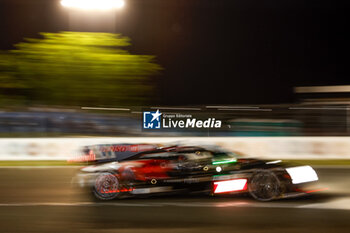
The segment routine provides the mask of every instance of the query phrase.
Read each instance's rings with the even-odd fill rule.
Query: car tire
[[[267,170],[262,170],[253,174],[253,175],[249,181],[248,188],[250,195],[255,199],[261,201],[270,201],[276,199],[280,196],[281,192],[281,185],[280,181],[276,175],[271,171]]]
[[[99,200],[110,200],[114,199],[118,197],[120,193],[119,190],[120,183],[118,178],[115,173],[107,172],[103,172],[96,177],[94,185],[92,188],[92,191],[95,197]]]

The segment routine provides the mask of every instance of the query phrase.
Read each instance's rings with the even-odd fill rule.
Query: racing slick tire
[[[94,186],[92,187],[92,191],[95,197],[99,200],[105,201],[114,199],[118,197],[120,193],[119,194],[119,189],[120,183],[118,177],[114,174],[110,172],[103,172],[98,175],[95,180]]]
[[[281,193],[281,185],[280,181],[276,175],[272,172],[267,170],[262,170],[253,174],[248,185],[248,189],[251,196],[255,199],[261,201],[270,201],[275,199],[279,197]]]

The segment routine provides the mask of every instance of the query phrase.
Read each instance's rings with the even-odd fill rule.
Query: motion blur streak
[[[311,193],[325,191],[329,189],[327,188],[322,188],[318,189],[310,190],[306,191],[306,193]]]
[[[42,39],[29,38],[22,42],[15,45],[16,49],[9,51],[0,51],[0,89],[3,93],[0,100],[0,106],[22,106],[26,104],[30,106],[38,104],[45,106],[53,105],[62,106],[105,106],[111,104],[121,106],[130,105],[141,105],[144,101],[148,101],[153,89],[151,76],[156,74],[161,67],[153,62],[153,56],[145,55],[132,55],[125,48],[131,45],[130,39],[119,34],[87,32],[61,32],[57,33],[41,33]],[[15,95],[8,93],[17,93]]]

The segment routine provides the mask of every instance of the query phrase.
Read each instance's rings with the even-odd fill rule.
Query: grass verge
[[[342,166],[350,166],[350,160],[334,159],[330,159],[332,160],[283,160],[284,162],[288,162],[301,164],[314,165],[321,165]]]

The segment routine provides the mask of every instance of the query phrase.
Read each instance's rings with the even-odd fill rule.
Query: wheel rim
[[[95,190],[96,195],[97,194],[99,198],[104,199],[111,199],[117,196],[119,192],[119,183],[117,178],[115,175],[108,173],[104,173],[97,177],[94,188]]]
[[[280,191],[280,186],[278,178],[271,172],[261,172],[256,174],[255,174],[251,180],[249,187],[250,194],[256,199],[259,200],[264,201],[268,201],[274,199],[279,195]]]

